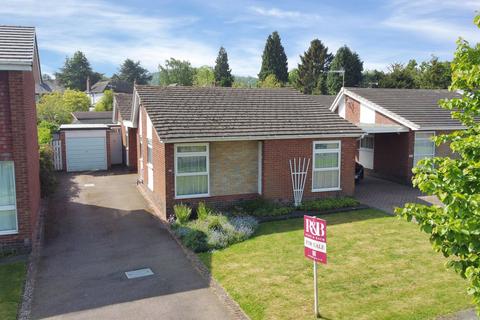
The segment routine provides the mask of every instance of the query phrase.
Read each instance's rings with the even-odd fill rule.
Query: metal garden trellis
[[[294,199],[294,204],[296,207],[300,205],[302,201],[305,184],[309,166],[310,162],[310,158],[294,158],[289,160],[292,183]],[[297,162],[298,159],[298,164]]]

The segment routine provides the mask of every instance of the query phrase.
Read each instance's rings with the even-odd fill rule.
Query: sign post
[[[325,220],[310,216],[304,215],[304,256],[314,261],[313,262],[314,282],[314,306],[315,316],[319,318],[318,299],[317,272],[317,262],[325,264],[327,263],[326,222]]]

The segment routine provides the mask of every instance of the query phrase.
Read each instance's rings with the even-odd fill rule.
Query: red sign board
[[[327,225],[325,220],[310,216],[304,215],[304,253],[306,257],[315,261],[326,264],[327,262],[327,246],[326,229]]]

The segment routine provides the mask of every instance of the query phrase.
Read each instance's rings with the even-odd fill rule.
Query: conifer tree
[[[327,92],[326,81],[328,69],[333,58],[332,54],[328,53],[328,49],[318,38],[311,41],[310,48],[300,57],[301,61],[298,66],[298,78],[295,86],[301,91],[306,94],[326,94]]]
[[[282,46],[280,37],[278,32],[274,31],[271,35],[268,36],[264,50],[262,56],[262,64],[261,69],[258,75],[260,81],[264,81],[267,76],[273,74],[278,81],[284,84],[288,82],[288,66],[287,57],[285,53],[284,47]]]
[[[214,69],[215,83],[217,86],[226,87],[231,87],[234,81],[228,61],[228,56],[226,51],[222,46],[219,51],[218,55],[216,59],[216,64]]]

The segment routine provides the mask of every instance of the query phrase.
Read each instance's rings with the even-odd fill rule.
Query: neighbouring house
[[[94,111],[82,112],[78,111],[80,112],[72,112],[72,123],[85,124],[110,124],[110,125],[114,124],[113,119],[113,112],[111,111],[106,111],[98,112]]]
[[[38,101],[40,97],[44,94],[46,94],[54,92],[58,92],[62,93],[65,91],[65,87],[64,87],[55,79],[51,79],[45,80],[47,79],[42,79],[41,83],[36,84],[36,90],[35,88],[36,94],[36,100]]]
[[[337,115],[311,97],[290,89],[248,89],[215,87],[209,88],[174,86],[168,87],[136,85],[134,91],[130,127],[137,128],[138,154],[138,184],[143,193],[155,204],[164,220],[173,215],[173,205],[180,203],[196,204],[200,200],[220,207],[239,201],[261,196],[272,201],[293,202],[292,180],[289,161],[295,159],[310,159],[303,196],[304,200],[341,195],[353,195],[355,186],[354,182],[355,156],[357,140],[363,133],[360,129]]]
[[[133,170],[137,170],[137,129],[132,127],[131,117],[132,109],[132,94],[124,93],[115,93],[113,103],[113,122],[118,124],[121,126],[122,144],[123,163],[129,168]]]
[[[420,89],[391,89],[369,88],[343,88],[339,93],[331,106],[331,110],[338,113],[341,117],[360,127],[367,135],[360,140],[357,147],[357,159],[367,170],[370,174],[396,181],[411,184],[412,168],[420,160],[427,157],[440,156],[451,156],[450,147],[446,144],[436,147],[431,138],[432,136],[465,128],[457,120],[452,119],[450,111],[444,109],[439,106],[439,100],[461,97],[460,94],[446,90]]]
[[[105,91],[110,89],[116,93],[132,93],[133,89],[133,84],[125,81],[117,80],[101,80],[92,85],[91,88],[87,88],[86,92],[88,96],[89,96],[91,100],[91,104],[94,105],[102,98]]]
[[[36,123],[37,121],[35,103],[35,88],[41,81],[41,72],[35,31],[34,27],[9,26],[0,26],[0,251],[14,248],[20,250],[30,249],[33,241],[37,236],[40,206],[39,157],[39,152]]]

